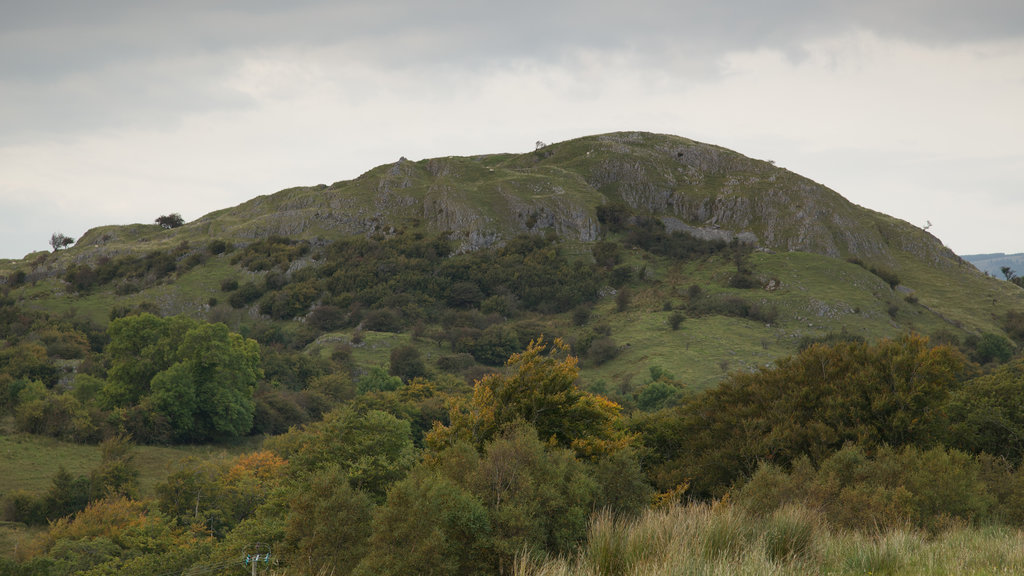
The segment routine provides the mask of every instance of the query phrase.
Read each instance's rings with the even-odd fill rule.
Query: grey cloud
[[[180,0],[173,2],[150,0],[36,0],[29,2],[5,0],[0,9],[0,117],[8,140],[30,133],[62,133],[94,128],[173,122],[184,113],[247,105],[245,96],[228,92],[220,81],[247,57],[283,48],[302,50],[337,46],[339,56],[388,69],[446,67],[478,69],[514,61],[568,62],[578,51],[626,52],[639,63],[681,74],[712,73],[718,57],[727,51],[771,47],[799,58],[801,41],[859,27],[916,41],[957,42],[1022,35],[1024,4],[1016,0],[879,0],[849,1],[784,0],[780,2],[639,0],[635,2],[522,0],[515,2],[320,0]]]

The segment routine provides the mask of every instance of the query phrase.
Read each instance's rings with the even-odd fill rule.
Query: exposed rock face
[[[446,233],[465,251],[500,244],[514,235],[555,233],[567,239],[592,243],[600,237],[595,207],[608,202],[622,202],[638,213],[660,217],[670,230],[681,230],[704,238],[737,239],[777,251],[803,251],[882,262],[889,262],[896,250],[941,266],[959,266],[964,264],[931,235],[902,221],[858,207],[827,188],[766,161],[755,160],[726,149],[673,136],[644,133],[614,133],[552,144],[527,154],[433,159],[414,162],[404,158],[366,173],[354,180],[286,190],[205,216],[185,227],[211,236],[250,240],[276,235],[326,239],[355,234],[389,234],[408,227],[421,227],[434,233]]]

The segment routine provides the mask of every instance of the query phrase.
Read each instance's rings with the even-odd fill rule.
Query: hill
[[[411,341],[432,363],[470,349],[439,336],[455,327],[442,308],[496,316],[473,327],[468,336],[475,343],[490,326],[505,325],[519,343],[541,333],[565,337],[583,349],[600,340],[604,355],[584,358],[583,375],[594,387],[627,391],[644,382],[653,366],[698,389],[714,384],[729,371],[764,365],[810,341],[835,335],[874,340],[912,330],[962,341],[988,334],[1008,335],[1006,313],[1024,310],[1024,290],[985,276],[919,227],[853,204],[828,188],[768,162],[676,136],[642,133],[613,133],[545,145],[526,153],[406,160],[374,168],[354,180],[282,190],[168,230],[157,225],[103,226],[88,231],[72,248],[0,263],[9,298],[25,309],[85,318],[103,327],[112,317],[142,308],[164,315],[183,314],[219,321],[248,334],[272,328],[311,355],[360,338],[351,354],[362,371],[387,362],[388,350]],[[499,261],[494,253],[517,265],[546,258],[549,271],[577,268],[595,290],[580,297],[540,295],[520,276],[482,278],[465,268]],[[356,259],[386,257],[348,246],[340,257],[338,243],[360,238],[392,255],[358,287],[341,281]],[[431,242],[443,242],[434,260],[422,259],[422,283],[401,285],[402,267]],[[397,319],[391,326],[367,322],[369,311],[393,310]],[[337,323],[317,323],[317,311],[342,310]],[[471,291],[464,301],[452,295],[452,289]],[[536,282],[551,284],[563,273]]]
[[[1019,271],[1024,271],[1024,254],[1020,253],[1014,254],[995,253],[989,254],[965,255],[961,257],[972,264],[980,270],[994,277],[1002,279],[1005,277],[1002,271],[1002,267],[1009,267],[1011,270],[1019,275]]]

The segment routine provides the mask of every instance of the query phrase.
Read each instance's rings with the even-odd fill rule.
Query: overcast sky
[[[1024,251],[1024,3],[1019,0],[693,1],[520,0],[515,2],[386,0],[323,2],[315,0],[0,0],[0,258],[16,258],[47,247],[53,231],[77,238],[94,226],[152,221],[160,215],[178,211],[187,221],[287,187],[348,180],[375,166],[399,159],[530,151],[537,140],[553,142],[610,131],[639,130],[680,135],[768,160],[826,185],[857,204],[924,226],[958,254]]]

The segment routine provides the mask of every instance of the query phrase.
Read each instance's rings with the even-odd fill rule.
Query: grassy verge
[[[1002,527],[958,528],[936,535],[901,530],[875,535],[834,531],[813,513],[803,508],[782,509],[767,518],[751,517],[730,506],[691,505],[650,512],[635,520],[619,521],[600,515],[592,522],[589,537],[575,557],[552,559],[522,556],[514,572],[519,576],[601,576],[644,574],[768,575],[829,574],[837,575],[876,574],[927,575],[952,574],[1016,574],[1024,571],[1024,532]]]

